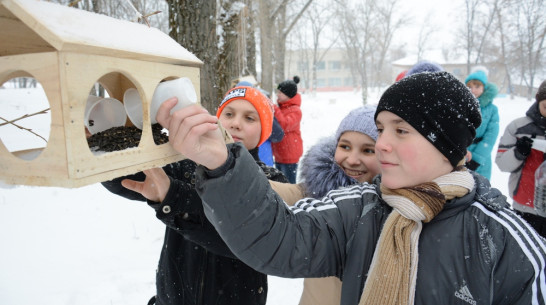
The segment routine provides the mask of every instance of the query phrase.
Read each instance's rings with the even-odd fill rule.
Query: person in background
[[[437,72],[444,71],[444,68],[440,65],[430,61],[420,61],[409,69],[406,73],[404,77],[410,76],[414,74],[426,72],[432,73],[433,72]]]
[[[408,70],[404,70],[398,74],[395,79],[395,83],[396,82],[400,80],[405,77],[406,74]]]
[[[303,153],[303,141],[301,136],[300,125],[302,117],[301,106],[301,96],[298,92],[297,84],[300,80],[298,76],[294,76],[293,80],[286,80],[280,83],[277,88],[277,98],[278,106],[275,106],[274,113],[275,117],[278,121],[285,133],[284,137],[280,142],[272,143],[273,154],[276,168],[282,171],[288,179],[290,183],[296,183],[298,162]]]
[[[331,190],[366,182],[371,183],[373,178],[379,173],[379,164],[375,156],[375,142],[378,136],[378,132],[374,120],[375,107],[365,106],[354,109],[347,114],[340,123],[334,135],[320,140],[307,151],[300,162],[300,177],[302,181],[298,184],[272,183],[274,189],[283,199],[287,204],[292,205],[298,200],[308,197],[320,199],[325,196]],[[336,277],[327,277],[323,278],[305,278],[304,286],[299,305],[319,305],[340,304],[342,282]]]
[[[187,159],[160,168],[152,169],[130,176],[117,178],[102,184],[111,192],[132,200],[146,201],[156,211],[156,217],[166,225],[164,241],[160,256],[156,277],[157,295],[150,300],[149,304],[165,305],[192,304],[224,304],[228,305],[251,304],[266,304],[267,292],[267,276],[254,270],[236,258],[204,215],[202,202],[195,190],[195,162]],[[278,170],[267,166],[259,160],[257,147],[267,139],[271,132],[273,117],[270,101],[258,90],[251,87],[239,86],[229,90],[218,107],[217,116],[235,142],[241,143],[251,154],[259,168],[272,180],[287,182],[286,178]],[[166,102],[172,102],[177,99],[171,99]]]
[[[273,121],[271,136],[259,146],[258,151],[258,155],[260,160],[268,166],[274,166],[274,161],[272,148],[270,143],[276,143],[282,140],[284,136],[284,132],[282,128],[276,118],[274,116]],[[256,87],[251,83],[247,81],[242,81],[238,83],[237,82],[236,87],[241,86]],[[272,104],[270,98],[270,94],[266,91],[262,89],[257,88],[260,92],[266,96]]]
[[[380,163],[381,175],[371,184],[365,183],[331,191],[322,199],[305,198],[290,208],[271,188],[265,176],[259,171],[250,154],[239,144],[225,144],[218,129],[217,118],[196,104],[170,114],[173,104],[162,104],[156,120],[169,131],[170,142],[173,148],[198,163],[196,189],[203,200],[205,213],[234,254],[249,265],[265,273],[286,277],[312,277],[337,276],[343,279],[341,305],[369,304],[396,305],[405,304],[546,304],[546,243],[533,228],[512,211],[501,192],[491,187],[487,179],[465,168],[465,155],[481,122],[479,103],[465,85],[447,72],[417,73],[391,85],[381,96],[374,116],[379,135],[375,147],[375,154]]]
[[[499,115],[497,106],[493,104],[493,100],[496,96],[498,92],[498,88],[495,84],[488,82],[487,74],[485,68],[478,67],[465,79],[465,83],[472,93],[479,101],[482,118],[482,122],[480,126],[476,131],[476,136],[473,142],[468,149],[469,153],[469,159],[466,164],[467,168],[475,171],[488,179],[491,179],[492,161],[492,154],[499,132]]]
[[[270,137],[259,147],[259,154],[260,160],[269,166],[274,166],[274,159],[272,147],[272,143],[277,143],[282,140],[284,136],[284,132],[281,126],[276,118],[274,116],[273,123],[272,132]]]
[[[501,171],[510,173],[508,184],[509,188],[509,193],[513,200],[512,207],[544,237],[546,237],[546,210],[537,207],[534,200],[535,190],[535,171],[545,160],[545,152],[536,149],[532,149],[533,141],[546,141],[546,81],[543,81],[536,94],[536,100],[527,111],[525,116],[514,120],[507,126],[500,140],[496,156],[495,161]]]

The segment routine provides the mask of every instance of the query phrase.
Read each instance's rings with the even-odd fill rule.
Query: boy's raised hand
[[[159,108],[156,118],[159,123],[165,128],[169,130],[169,142],[173,148],[195,162],[203,165],[209,169],[215,169],[222,165],[227,159],[228,154],[224,139],[218,127],[216,116],[212,116],[202,106],[195,104],[181,109],[175,112],[171,116],[170,111],[176,104],[177,98],[172,98],[165,101]]]
[[[147,199],[152,201],[159,202],[163,201],[167,193],[170,186],[170,180],[165,172],[162,168],[151,168],[153,169],[144,170],[146,177],[144,182],[137,181],[129,179],[125,179],[121,181],[122,186],[128,189],[139,193]]]

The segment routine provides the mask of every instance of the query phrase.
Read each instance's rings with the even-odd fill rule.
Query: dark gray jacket
[[[378,177],[373,184],[360,184],[332,191],[321,200],[304,199],[291,209],[272,191],[266,178],[258,169],[251,156],[239,145],[229,145],[230,156],[223,166],[211,172],[198,166],[196,189],[203,200],[205,213],[233,252],[248,265],[264,273],[286,277],[320,277],[334,275],[343,279],[342,304],[358,304],[381,229],[392,209],[380,198]],[[546,247],[544,241],[525,223],[510,210],[505,198],[497,189],[492,189],[486,179],[476,174],[476,188],[466,196],[448,202],[442,212],[429,223],[424,224],[419,243],[419,261],[415,300],[415,304],[546,304],[546,277],[545,273]]]

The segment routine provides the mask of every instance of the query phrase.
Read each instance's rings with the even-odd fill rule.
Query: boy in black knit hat
[[[172,105],[164,105],[158,115],[158,121],[170,131],[170,141],[177,150],[202,165],[197,170],[197,191],[203,200],[206,215],[233,252],[248,265],[265,273],[287,277],[315,277],[336,276],[343,279],[341,303],[350,305],[365,304],[546,304],[546,245],[533,229],[510,209],[505,197],[483,177],[467,170],[464,166],[467,145],[471,144],[481,120],[478,102],[464,84],[447,72],[417,74],[404,78],[387,89],[380,99],[375,116],[379,134],[375,148],[376,156],[380,163],[381,174],[370,184],[365,183],[331,191],[322,199],[302,199],[289,208],[271,188],[264,175],[259,173],[249,154],[239,145],[225,145],[217,129],[215,118],[197,105],[169,114]]]
[[[537,147],[533,148],[533,144],[546,141],[546,81],[543,81],[536,94],[536,101],[527,111],[525,117],[519,118],[513,121],[507,126],[503,135],[500,140],[495,162],[503,172],[510,172],[509,183],[509,193],[513,200],[512,207],[540,233],[544,237],[546,237],[546,210],[544,207],[545,202],[536,202],[540,198],[535,198],[535,170],[546,160],[544,151]]]

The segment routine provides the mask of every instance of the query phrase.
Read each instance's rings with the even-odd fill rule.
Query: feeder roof
[[[182,65],[199,66],[203,63],[195,56],[166,34],[157,29],[138,23],[113,18],[108,16],[48,2],[35,0],[0,0],[0,40],[2,44],[0,48],[0,56],[53,51],[63,51],[94,54]]]

